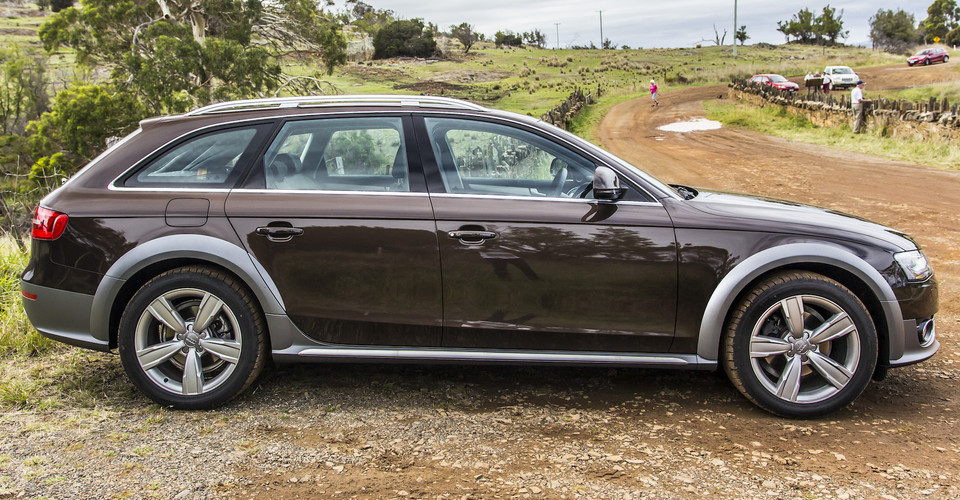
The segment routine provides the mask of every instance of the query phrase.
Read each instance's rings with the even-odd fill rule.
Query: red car
[[[753,76],[749,81],[773,86],[778,89],[791,92],[795,92],[799,90],[799,85],[788,80],[784,77],[778,74],[759,74]]]
[[[920,51],[908,58],[907,62],[910,67],[919,64],[928,65],[934,62],[941,62],[946,63],[949,59],[949,54],[945,49],[939,48],[928,48]]]

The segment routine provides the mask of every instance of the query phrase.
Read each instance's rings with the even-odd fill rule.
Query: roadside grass
[[[706,101],[704,105],[708,119],[718,120],[728,126],[748,129],[794,141],[833,147],[841,150],[876,155],[898,161],[904,161],[947,169],[960,169],[960,144],[940,139],[921,141],[887,137],[882,137],[879,133],[854,135],[849,124],[838,127],[819,127],[802,117],[791,114],[780,106],[755,107],[751,105],[726,102]]]
[[[72,409],[92,409],[116,404],[125,405],[132,399],[141,398],[127,379],[117,356],[89,351],[55,342],[39,334],[30,324],[21,305],[20,276],[28,261],[28,250],[19,246],[11,235],[0,232],[0,409],[20,411],[46,411],[66,406]]]
[[[0,356],[16,355],[23,356],[33,356],[48,353],[54,344],[31,327],[22,308],[20,289],[20,275],[25,267],[29,256],[28,250],[19,246],[12,236],[0,232]]]
[[[932,97],[941,100],[945,98],[951,103],[955,103],[960,102],[960,82],[949,82],[919,87],[915,87],[894,92],[879,92],[880,96],[888,98],[899,99],[904,99],[912,101],[927,101]]]

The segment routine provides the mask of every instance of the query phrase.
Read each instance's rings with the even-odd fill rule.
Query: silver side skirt
[[[638,366],[654,368],[676,368],[706,370],[714,370],[717,365],[716,361],[708,360],[692,354],[681,354],[659,353],[650,354],[595,352],[493,350],[426,348],[346,347],[294,346],[273,352],[273,359],[278,362],[367,362],[372,361],[405,362],[427,362],[465,364],[483,363],[500,364],[547,364],[625,366]]]

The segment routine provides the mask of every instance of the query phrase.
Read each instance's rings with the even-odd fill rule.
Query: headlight
[[[924,280],[931,276],[933,272],[924,254],[919,250],[910,251],[894,254],[894,258],[905,272],[909,280]]]

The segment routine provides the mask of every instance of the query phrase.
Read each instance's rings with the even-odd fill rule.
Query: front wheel
[[[877,362],[878,346],[876,331],[870,315],[856,295],[839,283],[823,276],[807,272],[788,272],[768,278],[746,295],[732,315],[727,327],[721,364],[733,384],[749,399],[766,410],[782,416],[801,418],[822,416],[844,407],[860,395],[869,382]]]
[[[155,277],[143,286],[129,302],[121,318],[118,345],[121,361],[129,377],[142,392],[158,403],[184,409],[206,409],[220,405],[240,393],[256,379],[266,359],[266,344],[264,320],[251,294],[231,276],[213,269],[201,267],[185,267],[172,270]]]

